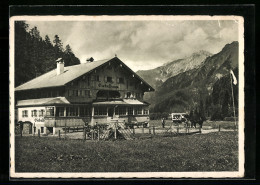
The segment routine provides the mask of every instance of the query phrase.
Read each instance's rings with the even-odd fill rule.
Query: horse
[[[199,119],[193,119],[189,120],[191,121],[191,127],[192,127],[196,128],[196,124],[198,123],[201,129],[203,124],[203,122],[206,120],[201,117],[197,118]]]

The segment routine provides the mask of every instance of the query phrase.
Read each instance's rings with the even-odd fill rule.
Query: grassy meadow
[[[238,171],[238,137],[237,132],[229,132],[218,132],[203,134],[186,135],[177,137],[161,137],[157,136],[147,139],[107,141],[98,141],[66,140],[53,137],[41,137],[41,138],[30,136],[22,137],[16,136],[15,143],[15,168],[16,172],[146,172],[151,172],[198,171]]]

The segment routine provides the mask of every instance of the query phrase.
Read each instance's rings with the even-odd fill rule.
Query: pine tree
[[[69,55],[73,54],[72,50],[69,44],[67,46],[66,44],[65,50],[65,54],[71,54]]]
[[[48,35],[46,35],[45,37],[45,41],[44,39],[46,45],[49,47],[53,46],[52,45],[52,44]]]
[[[54,37],[53,44],[54,42],[54,47],[55,57],[56,59],[61,58],[63,58],[63,52],[62,54],[63,50],[63,44],[60,39],[58,35],[55,35]]]
[[[80,64],[80,62],[78,58],[76,57],[75,56],[70,46],[71,45],[66,45],[63,57],[64,59],[65,65],[68,66]]]

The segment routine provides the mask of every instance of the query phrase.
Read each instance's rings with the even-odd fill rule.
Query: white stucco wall
[[[44,132],[42,133],[46,134],[46,126],[45,128],[44,125],[44,117],[39,117],[39,110],[44,110],[44,116],[46,112],[45,111],[45,107],[21,107],[23,108],[18,108],[18,122],[21,121],[23,122],[28,121],[32,123],[33,124],[33,128],[35,125],[36,129],[36,133],[35,134],[39,133],[38,132],[38,129],[41,129],[41,127],[44,127],[44,128]],[[26,110],[28,111],[28,117],[22,117],[22,111],[23,111]],[[36,117],[32,117],[31,112],[33,110],[37,110],[37,115]],[[32,129],[32,133],[34,133],[34,128]]]

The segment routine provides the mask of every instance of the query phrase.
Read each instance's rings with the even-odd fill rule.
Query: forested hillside
[[[29,29],[29,25],[23,21],[16,21],[15,24],[15,87],[20,85],[32,79],[53,69],[56,68],[56,60],[59,58],[63,58],[66,66],[80,64],[80,60],[75,56],[70,46],[66,45],[64,49],[63,44],[58,35],[55,35],[52,41],[47,34],[43,39],[40,35],[40,31],[35,27]]]

